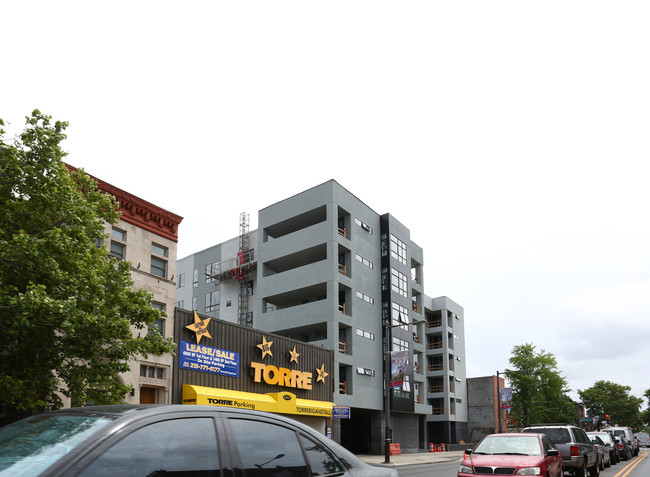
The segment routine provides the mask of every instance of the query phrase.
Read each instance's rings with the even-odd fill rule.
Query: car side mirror
[[[551,457],[552,456],[558,456],[560,455],[559,450],[555,449],[549,449],[547,452],[547,456]]]
[[[473,449],[466,449],[465,452],[466,455],[470,455],[472,453]]]

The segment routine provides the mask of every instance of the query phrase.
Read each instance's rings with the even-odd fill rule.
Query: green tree
[[[565,380],[557,369],[557,361],[553,355],[542,350],[538,352],[533,344],[525,344],[514,347],[509,361],[512,367],[504,372],[513,389],[511,416],[517,421],[519,427],[524,427],[538,423],[563,422],[574,422],[578,419],[577,405],[566,395],[570,391]]]
[[[593,417],[599,417],[604,420],[606,415],[610,416],[609,421],[614,424],[623,426],[636,427],[641,427],[642,419],[640,409],[643,399],[629,395],[631,387],[613,383],[609,381],[600,380],[595,382],[593,386],[584,390],[578,390],[578,393],[589,413]]]
[[[99,191],[96,182],[82,171],[70,173],[62,160],[66,156],[60,146],[67,123],[55,121],[36,110],[27,119],[25,129],[14,139],[5,139],[4,121],[0,120],[0,404],[5,414],[27,414],[63,405],[57,391],[77,402],[120,403],[131,387],[131,383],[119,383],[118,374],[129,369],[128,361],[149,354],[162,354],[173,350],[173,343],[157,334],[136,333],[161,316],[159,311],[151,306],[152,295],[142,290],[133,290],[129,262],[113,260],[105,248],[96,246],[96,239],[106,237],[105,225],[119,220],[116,199]]]

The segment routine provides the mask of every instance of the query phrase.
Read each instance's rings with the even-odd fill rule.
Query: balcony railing
[[[344,303],[340,304],[339,305],[339,312],[343,314],[347,313],[346,312],[346,304]]]
[[[340,341],[339,344],[339,352],[346,354],[347,354],[347,343],[342,341]]]
[[[443,341],[437,341],[435,342],[431,342],[427,343],[427,350],[437,349],[441,349],[443,345],[442,342]]]
[[[443,415],[444,413],[444,407],[432,407],[432,414],[435,415]]]
[[[443,364],[441,363],[437,364],[429,364],[427,368],[428,371],[439,371],[443,369]]]
[[[344,381],[339,383],[339,393],[342,394],[347,394],[347,382]]]
[[[432,320],[428,320],[427,323],[427,328],[429,328],[440,327],[442,324],[442,319],[436,319]]]
[[[338,264],[338,269],[339,273],[344,274],[342,275],[347,275],[347,269],[346,265],[340,264]]]
[[[340,228],[339,226],[338,230],[338,234],[346,238],[348,238],[347,236],[347,232],[346,228]]]
[[[428,386],[428,392],[430,393],[443,392],[444,390],[444,385],[440,384],[441,385],[436,385]]]

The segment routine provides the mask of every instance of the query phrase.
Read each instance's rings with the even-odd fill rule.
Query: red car
[[[466,455],[458,471],[457,477],[474,477],[478,475],[496,475],[537,476],[562,477],[563,473],[562,457],[551,441],[543,434],[519,433],[505,433],[501,434],[492,434],[485,437],[471,450],[466,450]]]

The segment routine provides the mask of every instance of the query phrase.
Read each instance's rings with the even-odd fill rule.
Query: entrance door
[[[155,404],[155,388],[141,387],[140,390],[140,404]]]

